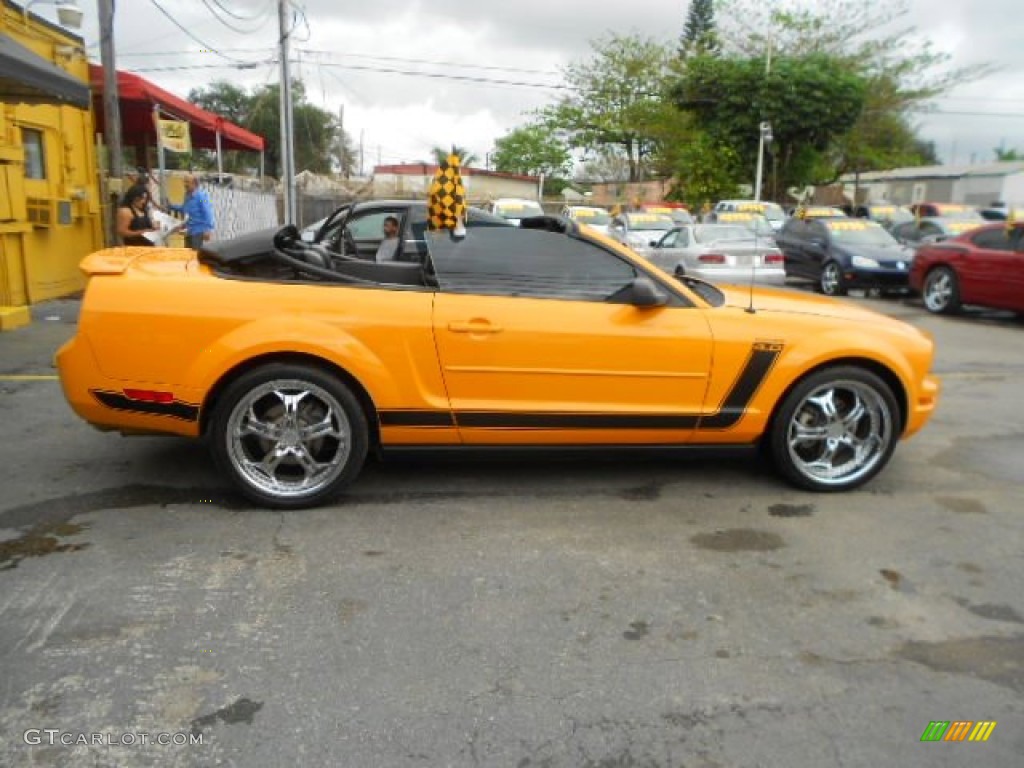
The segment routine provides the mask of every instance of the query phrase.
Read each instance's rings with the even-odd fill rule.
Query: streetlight
[[[42,2],[56,6],[58,21],[60,25],[76,30],[81,28],[83,13],[77,4],[77,0],[28,0],[23,9],[23,16],[25,24],[27,27],[29,8],[33,5]]]
[[[773,140],[772,127],[770,121],[762,121],[759,125],[759,145],[756,172],[756,179],[754,189],[754,200],[760,202],[763,171],[764,152],[766,144],[770,144]]]

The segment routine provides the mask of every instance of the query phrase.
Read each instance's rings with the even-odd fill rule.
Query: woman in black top
[[[149,215],[149,193],[143,185],[135,185],[127,191],[121,201],[117,211],[117,232],[125,246],[153,246],[152,242],[142,235],[143,233],[157,231]]]

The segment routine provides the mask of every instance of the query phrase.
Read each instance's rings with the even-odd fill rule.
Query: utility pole
[[[116,179],[119,183],[124,177],[121,123],[114,40],[114,11],[113,0],[97,0],[100,36],[101,60],[104,76],[104,134],[107,150],[108,190],[113,190],[109,183]],[[113,216],[104,216],[108,242],[116,242]]]
[[[350,177],[350,170],[348,166],[347,148],[347,144],[344,125],[344,103],[339,106],[339,124],[341,151],[340,154],[341,176],[346,179]]]
[[[753,198],[756,202],[761,200],[761,192],[765,144],[772,142],[771,123],[765,120],[760,122],[759,127],[759,140],[755,183],[753,193]],[[771,49],[772,43],[769,37],[766,59],[765,74],[766,78],[770,74],[771,58]]]
[[[279,0],[280,59],[281,63],[280,104],[280,142],[281,168],[284,196],[284,212],[285,224],[297,224],[294,153],[293,108],[289,64],[289,37],[291,33],[287,10],[288,0]]]

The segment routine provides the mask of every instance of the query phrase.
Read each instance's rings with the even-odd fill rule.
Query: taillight
[[[136,401],[166,404],[174,403],[174,395],[170,392],[135,389],[124,389],[124,395],[128,398]]]
[[[702,263],[711,264],[726,264],[726,257],[721,254],[704,254],[699,256],[698,260]]]
[[[765,255],[764,260],[764,264],[782,264],[784,261],[784,256],[780,253],[770,253]]]

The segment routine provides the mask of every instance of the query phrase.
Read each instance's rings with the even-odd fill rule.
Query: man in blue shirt
[[[168,207],[173,211],[187,214],[185,243],[187,247],[198,250],[203,244],[211,239],[215,223],[212,205],[206,192],[199,188],[199,179],[194,175],[190,175],[185,178],[186,196],[184,202],[180,205],[173,204]]]

